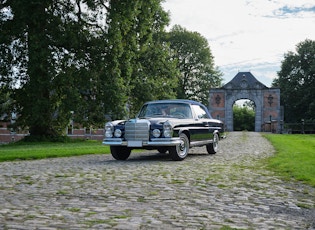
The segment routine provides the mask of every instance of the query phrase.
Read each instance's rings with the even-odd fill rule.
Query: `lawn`
[[[39,159],[57,157],[63,157],[76,156],[90,154],[100,154],[109,153],[109,147],[102,145],[101,141],[87,140],[73,141],[64,143],[48,142],[35,143],[19,142],[11,144],[5,145],[0,145],[0,162],[6,161],[21,160]]]
[[[315,135],[305,135],[299,134],[295,135],[289,134],[266,134],[264,135],[272,144],[276,150],[276,154],[272,157],[268,159],[268,167],[276,172],[289,178],[294,178],[298,180],[303,181],[315,187]]]

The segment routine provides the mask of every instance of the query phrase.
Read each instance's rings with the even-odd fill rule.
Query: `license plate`
[[[142,147],[142,141],[128,141],[128,147]]]

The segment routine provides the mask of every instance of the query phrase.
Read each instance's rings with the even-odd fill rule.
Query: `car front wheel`
[[[180,137],[180,144],[176,146],[170,148],[169,152],[172,159],[173,160],[180,161],[185,159],[188,154],[189,148],[189,140],[186,134],[182,133],[181,133],[179,137]]]
[[[131,149],[127,147],[117,146],[110,146],[110,150],[112,155],[114,159],[119,160],[127,160],[130,155],[131,151]]]
[[[206,146],[207,150],[208,153],[210,154],[214,154],[218,151],[218,147],[219,137],[217,133],[216,132],[213,136],[213,142],[209,144]]]

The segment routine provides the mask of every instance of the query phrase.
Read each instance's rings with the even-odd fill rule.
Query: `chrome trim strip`
[[[177,138],[157,138],[153,139],[150,141],[144,141],[142,142],[142,146],[175,146],[180,144],[180,138],[176,137]],[[124,141],[120,138],[113,138],[109,139],[104,139],[102,143],[102,144],[107,145],[124,146],[128,146],[128,141]]]
[[[213,140],[206,140],[204,141],[198,141],[192,142],[190,143],[190,147],[201,146],[208,144],[213,143]]]

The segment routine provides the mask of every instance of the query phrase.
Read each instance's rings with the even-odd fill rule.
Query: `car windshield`
[[[191,119],[192,115],[190,107],[188,104],[180,103],[150,103],[143,106],[138,116],[139,118],[156,117],[174,117],[184,119]]]

